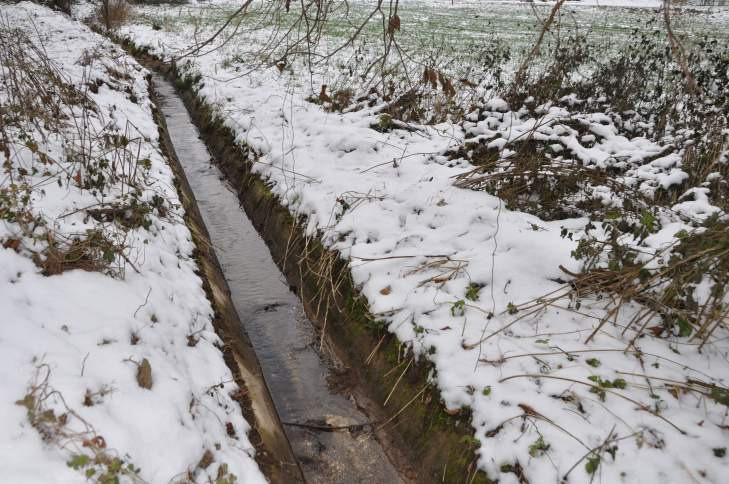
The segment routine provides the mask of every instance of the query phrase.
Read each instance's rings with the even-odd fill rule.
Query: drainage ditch
[[[360,406],[355,396],[347,391],[345,367],[334,352],[324,345],[314,325],[308,320],[301,302],[291,290],[272,258],[268,248],[242,209],[236,192],[215,165],[174,86],[158,74],[152,80],[158,107],[164,119],[170,140],[194,196],[225,276],[233,303],[258,359],[267,385],[296,459],[307,482],[326,483],[396,483],[408,481],[393,463],[372,431],[375,423]]]

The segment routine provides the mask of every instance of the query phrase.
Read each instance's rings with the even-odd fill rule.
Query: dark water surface
[[[285,424],[285,430],[308,483],[398,483],[402,481],[377,440],[368,431],[322,431],[314,426],[344,426],[369,422],[369,417],[359,410],[353,399],[336,392],[329,383],[340,364],[330,353],[320,351],[319,339],[312,324],[305,315],[300,301],[290,290],[284,278],[273,261],[267,247],[241,208],[235,191],[227,184],[222,174],[211,162],[211,158],[174,87],[160,75],[154,75],[153,82],[175,151],[188,179],[231,291],[232,299],[255,350],[276,407],[282,422],[312,425],[312,429]]]

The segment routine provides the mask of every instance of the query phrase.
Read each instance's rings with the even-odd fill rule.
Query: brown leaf
[[[675,385],[667,385],[666,388],[668,392],[669,393],[675,398],[678,400],[682,394],[687,392],[687,390],[679,386]]]
[[[449,78],[446,77],[442,72],[438,72],[438,79],[440,82],[442,89],[446,96],[451,97],[455,95],[455,90]]]
[[[384,295],[388,295],[390,294],[392,290],[391,286],[388,285],[380,290],[380,294]]]
[[[394,15],[389,19],[388,30],[389,35],[393,35],[395,31],[400,31],[400,26],[401,24],[400,19],[398,15]]]
[[[17,252],[18,252],[20,245],[20,239],[8,239],[3,243],[3,247],[7,249],[11,249]]]
[[[137,381],[140,387],[147,389],[151,389],[153,384],[151,364],[145,357],[138,366],[137,377]]]
[[[429,68],[429,81],[433,89],[437,89],[438,85],[438,74],[436,70],[431,68],[430,70]]]
[[[214,457],[212,453],[208,448],[204,453],[197,466],[197,467],[201,469],[205,469],[211,465],[214,461]]]
[[[331,98],[326,94],[327,85],[322,85],[321,88],[320,92],[319,97],[320,102],[324,103],[325,102],[331,102]]]
[[[525,403],[521,403],[517,405],[523,410],[525,414],[532,416],[538,417],[542,417],[542,415],[533,408]]]
[[[82,443],[83,447],[92,448],[102,449],[106,448],[106,444],[105,440],[102,436],[98,435],[90,439],[85,439]]]

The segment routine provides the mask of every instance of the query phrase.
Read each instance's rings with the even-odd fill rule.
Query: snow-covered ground
[[[688,338],[644,336],[628,346],[635,333],[622,329],[639,308],[629,304],[615,321],[602,327],[589,343],[584,342],[605,314],[602,301],[583,300],[576,309],[569,301],[524,310],[527,302],[563,288],[564,271],[579,272],[580,264],[570,256],[583,232],[585,218],[546,222],[534,216],[507,210],[502,201],[490,194],[454,187],[454,177],[473,168],[466,160],[449,160],[443,153],[462,144],[466,136],[481,136],[501,146],[527,132],[571,150],[586,164],[631,163],[624,182],[648,191],[680,182],[685,176],[678,156],[668,155],[647,161],[663,147],[642,137],[626,139],[599,112],[580,120],[594,136],[583,137],[563,122],[570,114],[564,107],[545,106],[539,119],[511,112],[503,102],[485,102],[468,122],[381,133],[370,127],[383,121],[377,113],[378,106],[344,114],[325,111],[304,99],[309,93],[296,88],[302,82],[288,72],[265,68],[243,76],[228,62],[238,47],[233,42],[188,65],[190,74],[203,74],[199,95],[216,109],[229,127],[261,156],[253,167],[293,213],[307,216],[309,230],[348,261],[354,278],[373,311],[404,344],[436,365],[432,377],[442,392],[445,406],[453,412],[466,406],[473,410],[472,424],[480,445],[480,467],[503,483],[519,482],[520,472],[532,483],[557,483],[567,475],[569,482],[638,483],[725,482],[729,466],[727,451],[727,407],[701,395],[681,390],[689,378],[726,388],[729,369],[727,339],[719,339],[701,351]],[[163,56],[183,51],[193,34],[193,26],[165,31],[138,24],[121,29],[135,43]],[[662,229],[645,241],[649,249],[664,247],[680,229],[691,230],[691,219],[719,210],[702,197],[661,214]],[[574,235],[562,238],[563,228]]]
[[[656,8],[662,6],[663,0],[567,0],[567,4],[573,4],[583,6],[627,7],[644,8]],[[477,4],[479,0],[467,0],[463,1],[455,0],[430,0],[430,3],[445,7],[452,6],[460,6],[465,3]],[[535,3],[530,0],[485,0],[481,2],[494,4],[501,3],[507,4],[512,3]],[[554,4],[557,0],[543,0],[536,3],[541,4]],[[416,3],[424,0],[404,0],[400,3],[406,4],[410,2]]]
[[[9,88],[10,65],[0,65],[0,112],[7,124],[0,124],[3,170],[0,176],[0,334],[0,480],[7,483],[98,482],[234,482],[264,482],[247,435],[250,428],[232,394],[240,392],[223,360],[220,341],[212,327],[213,311],[196,272],[191,235],[182,218],[184,213],[174,186],[172,172],[161,152],[145,77],[148,73],[114,44],[67,17],[31,3],[0,6],[0,25],[7,39],[20,43],[19,28],[50,58],[59,83],[46,90],[26,84],[31,93],[48,93],[40,105],[52,106],[65,85],[80,104],[63,106],[44,121],[34,124],[16,120]],[[74,262],[81,266],[94,252],[75,257],[61,274],[46,263],[48,276],[41,273],[51,240],[61,251],[81,247],[93,237],[113,241],[98,260],[99,271],[72,269]],[[126,206],[120,216],[129,226],[93,211]],[[28,189],[28,201],[13,206],[10,195]],[[144,213],[140,224],[129,221],[135,213]]]

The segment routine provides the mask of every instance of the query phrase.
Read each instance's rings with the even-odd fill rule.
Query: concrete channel
[[[157,105],[163,117],[172,146],[198,207],[229,288],[231,298],[242,324],[241,330],[251,342],[279,418],[304,481],[314,483],[400,483],[409,481],[390,460],[387,453],[372,430],[373,423],[354,395],[345,391],[338,381],[343,365],[334,352],[321,345],[316,327],[308,320],[301,302],[292,291],[273,260],[268,248],[242,209],[237,194],[214,163],[173,84],[157,73],[151,78]],[[296,471],[289,469],[282,480],[298,479]]]

